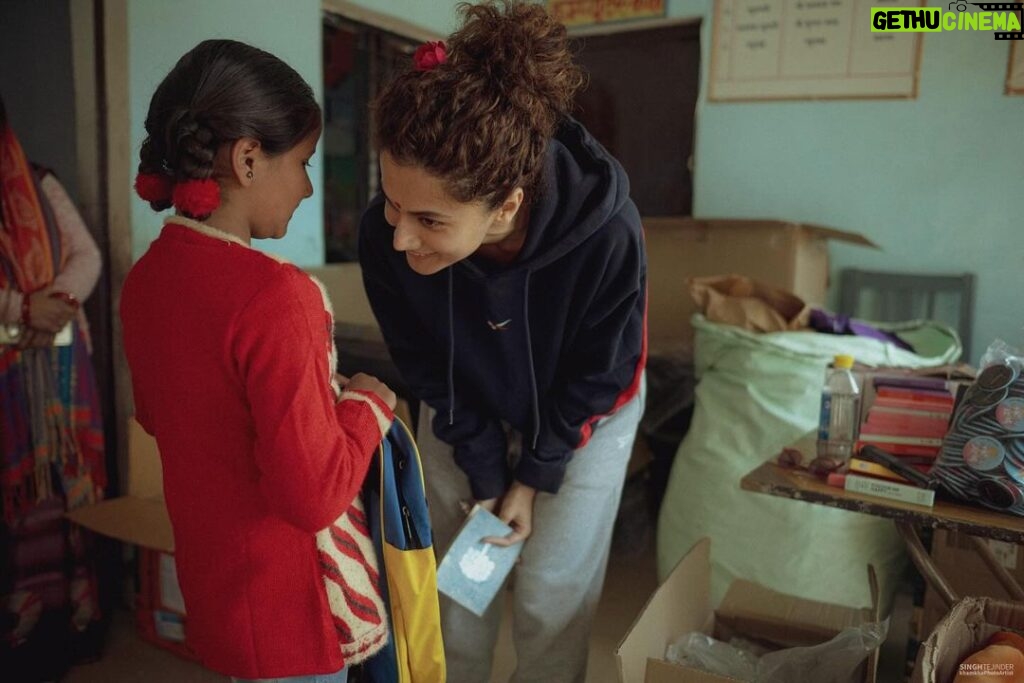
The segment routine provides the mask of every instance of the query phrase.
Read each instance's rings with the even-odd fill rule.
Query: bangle
[[[65,292],[54,292],[50,294],[50,298],[57,298],[62,300],[76,309],[80,306],[79,300],[72,294]]]
[[[23,295],[21,310],[21,317],[20,321],[23,326],[26,327],[30,326],[31,316],[31,309],[30,294],[24,292]]]

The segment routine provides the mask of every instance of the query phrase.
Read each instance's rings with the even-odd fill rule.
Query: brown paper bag
[[[689,278],[688,283],[691,295],[701,313],[710,321],[738,326],[746,330],[760,333],[800,330],[808,327],[810,316],[810,307],[801,299],[793,294],[739,275]]]

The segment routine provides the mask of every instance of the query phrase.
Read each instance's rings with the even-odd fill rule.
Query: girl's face
[[[521,191],[496,209],[491,209],[483,202],[460,202],[445,191],[443,180],[420,166],[400,164],[385,150],[380,157],[381,185],[385,200],[384,214],[387,222],[394,227],[393,246],[396,251],[404,252],[410,268],[421,275],[432,275],[469,256],[484,244],[501,241],[512,231],[514,217],[521,203]]]
[[[302,200],[311,196],[313,189],[308,174],[308,162],[314,153],[320,133],[317,129],[289,151],[272,157],[259,152],[252,169],[254,176],[250,194],[254,202],[250,216],[252,238],[283,238],[294,212]]]

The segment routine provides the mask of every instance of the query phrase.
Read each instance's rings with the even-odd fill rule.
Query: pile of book
[[[939,453],[954,408],[954,397],[944,379],[879,375],[869,378],[870,386],[863,396],[867,403],[855,451],[859,452],[866,445],[872,445],[899,458],[905,464],[927,474]],[[878,464],[856,457],[851,460],[850,471],[884,478],[905,483],[905,478]]]

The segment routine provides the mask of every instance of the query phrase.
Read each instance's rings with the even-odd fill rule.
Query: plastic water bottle
[[[851,371],[855,359],[848,355],[836,355],[832,367],[828,370],[822,394],[817,451],[819,456],[848,461],[852,454],[859,427],[859,418],[860,390],[856,378]]]

